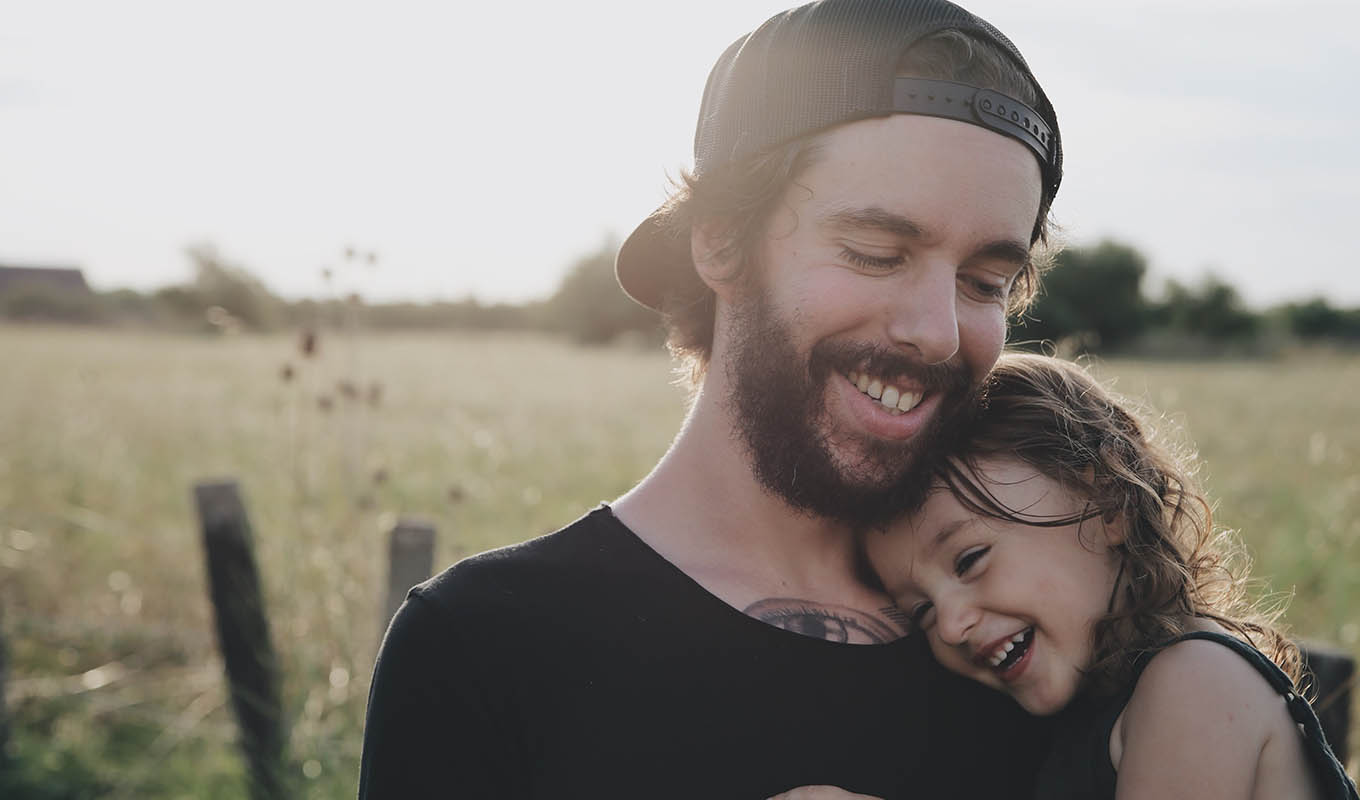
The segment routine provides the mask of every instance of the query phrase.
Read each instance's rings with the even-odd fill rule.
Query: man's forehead
[[[888,120],[859,121],[829,132],[819,146],[819,156],[787,191],[790,201],[810,214],[813,223],[830,232],[875,232],[926,243],[961,234],[974,246],[994,248],[992,255],[1021,264],[1027,262],[1030,236],[1041,201],[1041,177],[1033,158],[1019,144],[987,131],[966,132],[957,137],[947,126],[968,127],[956,122],[901,117]]]

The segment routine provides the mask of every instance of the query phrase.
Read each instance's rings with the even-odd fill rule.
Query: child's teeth
[[[884,406],[891,409],[896,408],[901,394],[897,388],[890,386],[882,390],[880,401]]]
[[[901,396],[896,405],[897,408],[902,411],[910,411],[919,401],[919,395],[912,392],[904,392]]]
[[[865,390],[869,396],[875,399],[881,398],[883,391],[883,386],[881,382],[877,380],[871,380]]]
[[[1023,642],[1029,632],[1029,628],[1015,634],[1015,635],[995,652],[989,661],[993,667],[998,667],[1014,649],[1019,643]]]
[[[861,392],[866,392],[870,384],[870,378],[865,374],[862,373],[857,376],[856,385]]]

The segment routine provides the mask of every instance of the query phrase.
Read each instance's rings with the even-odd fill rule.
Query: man
[[[1011,703],[940,673],[886,597],[863,579],[853,533],[918,498],[923,465],[1000,352],[1007,314],[1023,306],[1036,283],[1031,248],[1041,241],[1062,168],[1055,114],[1015,48],[990,25],[941,0],[825,0],[781,14],[727,49],[710,75],[698,123],[694,171],[680,191],[625,242],[616,267],[623,290],[666,316],[673,353],[688,361],[695,382],[692,409],[667,455],[632,491],[555,534],[466,560],[414,590],[392,624],[376,667],[366,728],[360,797],[761,797],[820,783],[884,798],[1026,794],[1044,736]]]

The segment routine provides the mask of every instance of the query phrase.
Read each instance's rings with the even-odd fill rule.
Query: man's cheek
[[[977,313],[968,317],[965,322],[961,320],[960,343],[961,354],[975,380],[981,380],[994,366],[1004,345],[1007,333],[1007,328],[1004,312],[997,306],[995,309],[979,309]]]

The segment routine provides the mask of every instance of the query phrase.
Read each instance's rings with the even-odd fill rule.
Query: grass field
[[[353,796],[369,672],[380,633],[379,607],[386,531],[400,513],[425,515],[439,527],[437,563],[551,530],[626,489],[652,466],[679,425],[684,402],[662,354],[623,349],[583,350],[554,340],[517,336],[324,336],[314,357],[305,358],[287,337],[173,338],[107,331],[0,327],[6,386],[0,393],[0,605],[10,661],[7,695],[16,768],[6,780],[37,797],[243,798],[244,786],[212,630],[190,488],[198,479],[238,477],[254,524],[275,641],[284,663],[293,775],[303,797]],[[1299,634],[1360,650],[1360,357],[1303,355],[1269,362],[1159,364],[1115,361],[1097,366],[1124,393],[1146,398],[1198,441],[1220,522],[1240,530],[1274,589],[1294,594],[1288,619]]]

